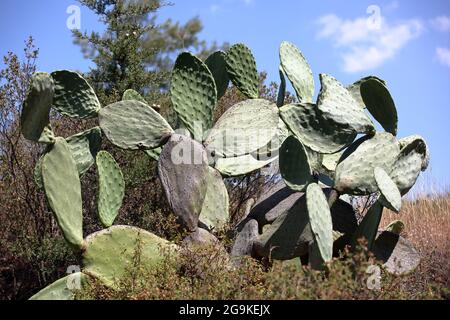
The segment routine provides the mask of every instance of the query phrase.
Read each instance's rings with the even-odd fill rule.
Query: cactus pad
[[[314,81],[312,72],[310,66],[301,52],[296,46],[284,40],[280,46],[279,54],[282,67],[296,92],[299,101],[308,103],[312,101],[314,93]]]
[[[306,192],[306,198],[307,210],[312,231],[314,236],[314,240],[320,252],[321,257],[325,262],[331,260],[333,251],[333,226],[330,208],[321,187],[316,183],[312,183],[308,185]]]
[[[216,51],[208,57],[205,61],[205,63],[209,69],[214,78],[216,86],[217,92],[217,100],[219,100],[225,93],[228,87],[230,81],[228,75],[226,68],[226,63],[225,58],[226,54],[222,51]]]
[[[74,300],[75,296],[74,290],[80,289],[82,288],[76,288],[77,283],[74,282],[79,280],[76,279],[79,277],[80,285],[83,285],[87,280],[87,276],[81,272],[77,272],[69,275],[58,280],[49,285],[31,297],[29,300]],[[73,289],[69,288],[74,285]]]
[[[159,157],[162,151],[162,147],[160,147],[153,149],[145,150],[145,153],[154,160],[157,161],[159,160]]]
[[[218,230],[224,227],[229,218],[229,198],[227,189],[219,172],[211,167],[208,167],[207,182],[207,190],[199,218],[199,220],[209,228]]]
[[[48,73],[38,72],[33,74],[30,81],[30,85],[24,102],[20,120],[21,130],[22,133],[25,138],[32,141],[38,142],[44,130],[49,123],[49,113],[51,108],[54,95],[54,81]]]
[[[413,144],[417,152],[421,154],[422,158],[422,161],[421,170],[424,171],[427,169],[430,161],[430,158],[429,149],[425,140],[422,136],[418,135],[412,135],[400,139],[398,142],[399,142],[400,149],[402,150],[409,145],[416,141],[418,141]]]
[[[374,125],[366,113],[361,108],[347,89],[333,77],[325,74],[320,74],[321,88],[317,104],[319,109],[326,120],[331,121],[338,124],[340,128],[353,132],[360,133],[372,134],[376,131]]]
[[[83,272],[94,277],[101,280],[105,285],[114,287],[127,273],[133,265],[137,254],[139,254],[140,267],[147,268],[152,268],[162,262],[165,253],[168,254],[176,250],[176,246],[172,245],[168,241],[142,229],[126,226],[114,226],[95,233],[87,237],[85,241],[85,247],[82,254]]]
[[[55,90],[53,102],[53,106],[62,114],[70,117],[83,119],[96,117],[101,107],[101,105],[93,89],[89,84],[79,73],[66,70],[59,70],[61,71],[56,71],[51,74],[55,84]]]
[[[286,83],[285,74],[283,69],[281,65],[279,66],[279,70],[280,84],[279,89],[277,97],[277,105],[278,107],[282,107],[284,104],[286,92]]]
[[[292,189],[296,191],[303,192],[306,188],[307,185],[313,181],[313,179],[308,157],[305,149],[301,142],[295,136],[290,136],[285,140],[280,149],[279,160],[279,164],[281,175],[287,185]]]
[[[162,150],[158,163],[158,172],[169,203],[174,213],[178,218],[183,227],[192,232],[197,229],[198,221],[200,215],[207,191],[208,161],[206,153],[202,145],[188,137],[174,133]]]
[[[385,227],[385,231],[388,231],[396,234],[399,235],[402,233],[405,228],[405,224],[400,220],[394,220],[396,221],[392,221],[389,225]]]
[[[351,241],[352,248],[356,248],[359,239],[364,237],[367,241],[367,247],[370,251],[372,249],[375,238],[377,234],[379,225],[381,220],[383,210],[383,206],[380,201],[376,201],[369,210],[368,210],[363,219],[358,226],[357,229],[353,235]]]
[[[394,102],[385,84],[376,78],[368,78],[360,84],[360,93],[365,105],[374,118],[379,122],[386,131],[396,136],[398,119],[396,107]]]
[[[255,59],[250,49],[243,44],[234,44],[227,52],[225,58],[227,71],[230,78],[234,85],[247,97],[251,99],[256,99],[259,95],[258,85],[259,86],[258,76]]]
[[[129,89],[125,91],[122,97],[122,101],[131,100],[136,100],[141,102],[147,104],[147,101],[136,91],[132,89]]]
[[[253,155],[249,154],[241,156],[228,158],[220,158],[216,161],[215,168],[217,170],[224,176],[233,177],[247,174],[254,171],[266,166],[278,159],[278,156],[270,158],[263,160],[259,160]]]
[[[278,109],[275,104],[263,99],[252,99],[240,102],[234,105],[225,112],[218,120],[206,139],[204,143],[208,150],[220,156],[227,157],[238,156],[254,152],[268,144],[277,132],[279,120]]]
[[[280,116],[290,129],[304,145],[317,152],[327,154],[337,152],[352,143],[356,136],[357,133],[340,130],[338,126],[332,121],[327,121],[321,117],[320,111],[315,104],[304,103],[306,104],[292,104],[283,106],[280,110]]]
[[[389,133],[385,132],[383,133],[378,133],[372,137],[366,136],[359,139],[345,151],[339,163],[336,168],[335,177],[335,189],[342,193],[347,193],[353,195],[367,195],[378,191],[378,187],[376,183],[373,171],[377,166],[388,172],[390,172],[397,156],[400,150],[396,138]]]
[[[361,89],[360,91],[361,84],[368,80],[376,80],[380,82],[384,85],[386,86],[386,82],[383,80],[377,77],[373,76],[369,76],[361,79],[348,86],[347,85],[347,89],[361,108],[363,109],[366,107],[364,103],[363,99],[361,95]]]
[[[163,145],[168,138],[173,133],[172,129],[165,119],[149,106],[141,102],[134,100],[122,101],[107,106],[101,109],[99,113],[99,123],[102,130],[106,136],[112,143],[121,148],[133,150],[144,149],[152,149]]]
[[[198,58],[188,52],[184,52],[179,55],[177,59],[173,70],[170,91],[172,104],[174,109],[182,122],[189,131],[194,134],[199,126],[201,126],[200,130],[206,130],[212,128],[214,110],[217,100],[217,94],[215,82],[213,77],[207,66]]]
[[[95,162],[95,158],[101,147],[102,138],[101,137],[101,131],[99,127],[95,127],[93,128],[78,134],[72,136],[66,139],[67,142],[77,166],[77,169],[80,176],[84,174]]]
[[[65,238],[70,245],[76,249],[80,249],[83,243],[82,220],[82,209],[81,186],[76,165],[69,147],[66,141],[62,138],[56,138],[56,141],[51,150],[44,156],[42,164],[42,173],[45,191],[50,206],[62,231]]]
[[[119,166],[111,155],[105,151],[100,151],[96,157],[96,163],[98,172],[99,184],[98,207],[98,214],[101,222],[104,227],[109,227],[113,224],[121,206],[125,192],[125,184],[123,176]]]
[[[399,190],[396,185],[391,179],[387,173],[382,168],[376,167],[374,170],[374,176],[379,189],[381,194],[379,201],[386,207],[398,213],[401,208],[401,195]]]

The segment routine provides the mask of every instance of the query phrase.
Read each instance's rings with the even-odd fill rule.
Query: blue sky
[[[366,75],[376,75],[386,80],[396,103],[399,115],[399,137],[417,133],[425,137],[429,144],[432,158],[429,174],[439,184],[450,185],[449,153],[450,123],[450,2],[446,0],[413,1],[407,0],[335,1],[259,0],[174,0],[175,5],[160,10],[160,22],[169,17],[182,23],[194,16],[199,16],[205,25],[201,37],[210,41],[244,42],[254,51],[259,71],[266,70],[270,80],[278,81],[278,46],[283,39],[296,44],[308,59],[316,78],[316,92],[318,92],[318,73],[330,73],[346,85]],[[31,34],[40,50],[39,69],[45,71],[60,69],[74,69],[87,72],[91,65],[83,56],[78,47],[73,44],[70,31],[65,24],[70,14],[66,12],[70,5],[78,5],[75,0],[1,0],[0,8],[0,56],[10,50],[21,53],[24,40]],[[82,6],[81,11],[81,30],[89,30],[102,28],[95,15]]]

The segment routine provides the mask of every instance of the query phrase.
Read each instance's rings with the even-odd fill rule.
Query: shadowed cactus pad
[[[206,139],[204,143],[208,150],[215,153],[220,156],[225,157],[241,156],[242,155],[252,153],[265,146],[269,143],[277,132],[279,121],[278,109],[276,105],[267,100],[261,99],[252,99],[240,102],[234,105],[223,114],[216,123]]]
[[[317,104],[319,109],[322,113],[322,116],[327,120],[338,124],[340,129],[356,133],[363,133],[372,134],[375,132],[375,128],[372,122],[366,113],[361,108],[347,89],[333,77],[325,74],[320,74],[321,88],[318,98]]]
[[[217,100],[219,100],[225,93],[228,87],[230,80],[226,68],[226,63],[225,59],[226,53],[222,51],[216,51],[208,57],[205,61],[205,63],[211,72],[214,78],[216,86],[217,92]]]
[[[188,52],[184,52],[179,55],[176,61],[172,74],[171,86],[170,90],[172,105],[178,116],[189,131],[195,135],[197,140],[201,140],[203,137],[197,137],[197,134],[212,127],[214,110],[217,100],[217,94],[215,82],[213,77],[207,66],[198,58]]]
[[[374,176],[377,184],[381,193],[379,200],[384,206],[398,213],[401,208],[401,197],[400,192],[395,183],[391,179],[387,173],[382,168],[376,167],[374,170]]]
[[[57,139],[51,150],[44,156],[42,164],[42,173],[45,191],[49,205],[54,213],[59,226],[61,229],[65,238],[70,245],[76,249],[80,249],[83,243],[82,220],[82,209],[81,186],[77,169],[69,147],[66,141],[62,137]]]
[[[72,136],[66,139],[67,142],[77,166],[78,171],[80,176],[82,175],[94,164],[96,155],[100,151],[102,139],[101,136],[101,130],[98,126],[78,134]]]
[[[283,41],[280,46],[279,54],[282,68],[295,89],[297,96],[300,102],[312,102],[314,91],[314,80],[310,66],[301,52],[295,45],[286,41]]]
[[[113,224],[116,217],[122,204],[122,201],[125,194],[125,184],[123,176],[119,166],[111,155],[107,151],[102,151],[97,154],[96,161],[99,180],[98,211],[98,215],[103,226],[109,227]]]
[[[314,240],[319,250],[321,257],[325,262],[331,260],[333,251],[333,227],[330,209],[325,195],[317,183],[312,183],[307,187],[306,194],[306,198],[307,210],[312,232],[314,236]]]
[[[106,136],[112,143],[121,148],[133,150],[144,149],[152,149],[163,145],[168,138],[173,133],[172,129],[165,119],[149,106],[141,102],[134,100],[122,101],[111,104],[101,109],[99,113],[99,123],[102,130]]]
[[[286,184],[292,189],[300,192],[304,191],[309,183],[313,181],[313,179],[309,162],[308,156],[304,147],[300,141],[292,136],[286,139],[280,148],[279,163],[281,174]]]
[[[170,254],[175,252],[176,246],[161,238],[153,234],[142,229],[126,226],[115,226],[95,233],[86,238],[84,250],[82,256],[83,268],[83,272],[94,277],[101,280],[105,285],[114,287],[127,274],[127,270],[131,268],[135,257],[139,252],[140,268],[151,268],[163,261],[164,253]]]
[[[61,71],[56,71],[51,74],[55,84],[55,92],[53,102],[53,106],[62,114],[70,117],[82,119],[96,117],[101,107],[101,105],[93,89],[85,79],[77,72],[66,70],[59,70]]]
[[[356,136],[356,133],[350,131],[340,130],[340,127],[332,121],[328,121],[323,118],[319,109],[313,104],[305,103],[303,104],[292,104],[283,106],[280,110],[280,116],[290,129],[304,145],[317,152],[327,154],[337,152],[352,143]]]
[[[168,201],[174,213],[179,219],[183,227],[192,232],[197,229],[198,221],[203,205],[206,196],[208,180],[207,180],[209,167],[206,153],[202,145],[188,137],[178,134],[174,134],[166,144],[161,153],[158,163],[158,172]]]
[[[371,250],[375,239],[377,234],[383,211],[383,205],[378,201],[376,201],[367,212],[362,220],[358,226],[357,229],[352,237],[351,242],[352,247],[356,247],[360,238],[365,238],[367,241],[367,249]]]
[[[38,142],[46,127],[49,123],[49,115],[52,104],[54,93],[54,81],[48,73],[38,72],[31,77],[30,84],[23,107],[20,120],[21,132],[26,139]]]
[[[341,193],[346,193],[354,195],[365,195],[379,191],[375,180],[374,173],[375,166],[383,169],[387,172],[390,172],[400,150],[397,142],[394,136],[389,133],[378,133],[372,137],[366,136],[354,142],[344,153],[339,163],[336,168],[335,179],[335,188]]]
[[[259,86],[258,76],[255,59],[250,49],[243,44],[235,44],[227,51],[225,59],[228,75],[235,86],[246,96],[251,99],[256,99],[259,95],[258,85]]]

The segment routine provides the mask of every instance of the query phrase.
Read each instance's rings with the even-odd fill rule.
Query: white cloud
[[[330,14],[319,18],[317,22],[320,28],[316,36],[320,39],[325,38],[331,40],[333,44],[341,53],[344,71],[351,73],[375,69],[380,66],[386,61],[393,58],[396,54],[412,40],[420,36],[424,28],[422,21],[413,19],[394,24],[388,23],[386,19],[380,15],[375,22],[373,17],[360,17],[353,20],[348,20],[342,19],[334,14]]]
[[[450,67],[450,50],[446,48],[439,47],[437,48],[436,49],[436,54],[438,59],[440,63],[449,67]]]
[[[211,5],[209,9],[212,14],[214,14],[218,12],[221,8],[219,5],[215,4],[214,4],[212,5]]]
[[[438,16],[430,21],[432,26],[439,31],[445,32],[450,31],[450,17],[444,16]]]

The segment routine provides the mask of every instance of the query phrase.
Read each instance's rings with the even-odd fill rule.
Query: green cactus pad
[[[315,175],[321,172],[322,168],[323,154],[322,154],[311,149],[305,146],[304,147],[309,160],[309,164],[312,172],[314,176]]]
[[[279,121],[278,109],[275,104],[263,99],[253,99],[240,102],[228,109],[218,120],[206,139],[204,143],[208,150],[222,157],[228,157],[239,156],[254,152],[268,144],[276,134]]]
[[[55,90],[53,102],[53,106],[62,114],[70,117],[83,119],[96,117],[101,107],[101,105],[93,89],[89,84],[79,73],[66,70],[60,70],[52,73],[51,75],[55,84]]]
[[[154,160],[157,161],[159,160],[159,157],[162,151],[162,147],[160,147],[153,149],[145,150],[145,153]]]
[[[196,136],[198,132],[204,132],[201,130],[206,130],[211,128],[213,124],[213,116],[214,110],[217,100],[217,94],[215,82],[213,76],[206,65],[198,58],[188,52],[184,52],[179,55],[177,59],[173,70],[170,90],[172,105],[178,116],[188,130]]]
[[[119,166],[116,162],[112,155],[105,151],[100,151],[96,157],[96,163],[98,172],[99,184],[98,207],[98,213],[100,221],[104,227],[109,227],[113,224],[116,217],[122,204],[125,192],[125,184],[123,176]]]
[[[54,95],[54,81],[48,73],[38,72],[31,77],[30,84],[22,109],[20,121],[22,135],[27,139],[33,141],[38,142],[46,127],[49,123],[49,113],[51,108]]]
[[[312,174],[307,153],[301,142],[295,136],[290,136],[285,140],[280,149],[279,160],[279,164],[281,175],[287,185],[292,189],[296,191],[302,192],[306,189],[307,185],[314,180]]]
[[[43,157],[44,156],[40,157],[36,163],[33,173],[35,183],[38,189],[42,189],[44,188],[42,174],[42,165]]]
[[[131,100],[136,100],[141,102],[147,104],[147,101],[136,91],[132,89],[127,89],[124,93],[122,97],[122,101]]]
[[[316,183],[312,183],[308,185],[306,192],[306,198],[307,210],[311,227],[314,237],[315,242],[317,245],[322,258],[325,262],[331,260],[333,251],[333,227],[330,208],[321,187]]]
[[[285,74],[283,69],[281,65],[280,64],[279,70],[280,84],[278,93],[277,98],[277,105],[278,107],[282,107],[284,104],[286,92],[286,83]]]
[[[133,150],[144,149],[152,149],[163,145],[168,138],[173,133],[172,129],[165,119],[149,106],[141,102],[134,100],[122,101],[107,106],[101,109],[99,113],[99,123],[102,130],[106,136],[112,143],[121,148]]]
[[[327,121],[322,118],[320,111],[315,104],[304,103],[306,104],[292,104],[283,106],[280,110],[280,115],[281,117],[288,127],[304,145],[317,152],[326,154],[338,152],[340,150],[351,144],[356,137],[356,133],[342,130],[332,121]]]
[[[386,172],[390,172],[395,161],[400,151],[398,144],[394,136],[386,132],[376,134],[372,137],[366,136],[359,139],[345,151],[339,163],[336,168],[335,177],[335,189],[341,193],[345,193],[353,195],[367,195],[378,191],[378,187],[376,183],[373,171],[377,167],[383,168]]]
[[[250,154],[241,156],[228,158],[220,158],[216,161],[215,168],[217,170],[224,176],[233,177],[247,174],[254,171],[262,168],[268,165],[279,158],[277,156],[263,160],[259,160],[253,155]]]
[[[377,77],[373,76],[369,76],[361,79],[348,86],[347,85],[347,89],[351,94],[360,107],[363,109],[366,107],[362,98],[360,88],[362,83],[363,83],[368,80],[372,80],[372,79],[382,83],[385,87],[387,83],[383,80]]]
[[[127,275],[139,252],[140,268],[153,268],[163,261],[165,254],[171,254],[176,252],[176,246],[161,238],[153,234],[142,229],[128,226],[114,226],[95,233],[87,237],[85,241],[85,247],[82,254],[83,272],[96,278],[101,280],[105,285],[113,287]]]
[[[44,156],[42,164],[42,173],[45,191],[49,205],[54,213],[58,224],[62,231],[65,238],[70,245],[76,249],[80,249],[83,243],[82,220],[82,209],[81,186],[77,168],[68,144],[63,138],[56,138],[56,141],[51,150]]]
[[[101,137],[101,131],[99,127],[95,127],[81,133],[74,135],[66,139],[67,142],[77,166],[78,173],[81,176],[95,163],[95,158],[101,147],[102,138]]]
[[[205,197],[199,218],[200,221],[210,229],[214,229],[218,230],[224,227],[229,218],[229,198],[227,189],[219,172],[211,167],[208,167],[207,184],[207,189]]]
[[[158,163],[158,172],[169,203],[174,213],[179,219],[183,227],[192,232],[197,229],[198,221],[206,195],[208,182],[207,178],[209,173],[207,155],[202,145],[189,137],[177,134],[173,134],[162,150]]]
[[[425,140],[422,136],[418,135],[412,135],[400,139],[398,142],[399,142],[400,149],[402,150],[415,141],[418,141],[413,144],[414,148],[418,152],[422,155],[422,161],[421,170],[424,171],[427,169],[430,161],[430,158],[429,149]],[[410,145],[409,149],[413,148]]]
[[[29,300],[74,300],[75,296],[75,291],[82,288],[76,288],[77,283],[74,282],[78,281],[76,277],[79,277],[80,285],[84,285],[87,281],[87,276],[81,272],[77,272],[69,275],[58,280],[49,285],[31,297]]]
[[[234,85],[246,96],[251,99],[255,99],[259,97],[258,85],[259,86],[258,76],[255,59],[250,49],[245,44],[234,44],[227,52],[225,58],[228,75]]]
[[[325,74],[320,74],[321,88],[318,98],[317,106],[326,120],[331,121],[338,124],[340,128],[347,130],[351,132],[371,134],[375,133],[375,129],[374,125],[366,113],[361,108],[347,89],[333,77]]]
[[[374,118],[379,122],[386,131],[396,136],[398,120],[397,111],[393,100],[385,84],[376,78],[368,78],[360,84],[360,93],[365,105]]]
[[[376,167],[374,170],[374,176],[379,189],[381,194],[379,201],[386,207],[398,213],[401,208],[401,194],[394,181],[392,181],[388,174],[382,168]]]
[[[50,125],[47,125],[44,129],[38,141],[40,143],[51,145],[55,143],[55,136]]]
[[[392,179],[400,191],[401,195],[404,195],[413,187],[419,176],[421,171],[428,165],[428,160],[424,160],[427,156],[426,145],[422,139],[416,139],[418,140],[413,140],[402,148],[395,162],[389,175]]]
[[[261,161],[263,160],[267,160],[270,158],[272,158],[278,154],[279,149],[284,141],[291,135],[291,133],[284,122],[281,118],[279,118],[278,125],[275,134],[267,145],[257,151],[257,159]]]
[[[312,101],[314,93],[314,81],[312,72],[310,66],[301,52],[294,44],[284,41],[283,41],[280,46],[279,54],[282,67],[296,92],[298,98],[300,102],[310,103]]]
[[[225,93],[228,87],[230,80],[227,73],[225,57],[226,56],[225,52],[221,51],[216,51],[208,57],[205,61],[205,63],[209,69],[214,78],[216,86],[217,92],[217,100],[219,100]]]
[[[405,224],[400,220],[393,220],[389,225],[385,227],[385,231],[388,231],[393,233],[399,235],[402,233],[405,228]]]
[[[367,241],[367,247],[370,251],[372,249],[375,238],[377,234],[379,225],[381,220],[383,209],[383,205],[377,200],[367,212],[354,233],[350,242],[352,247],[355,248],[358,244],[358,239],[362,238],[364,237]]]
[[[322,160],[322,168],[323,172],[327,174],[329,177],[334,179],[335,171],[340,159],[345,151],[343,151],[331,154],[324,154]]]

